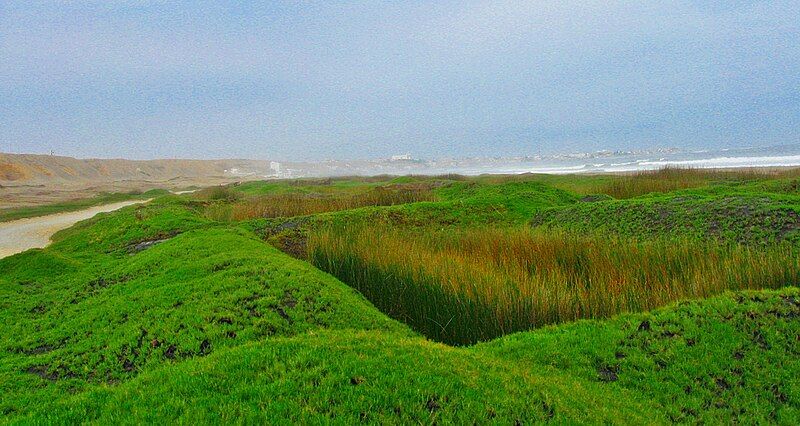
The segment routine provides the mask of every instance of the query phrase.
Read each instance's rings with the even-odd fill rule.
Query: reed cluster
[[[264,195],[246,198],[231,204],[220,204],[208,206],[206,210],[206,215],[216,220],[235,221],[259,218],[292,217],[372,206],[386,206],[424,201],[435,201],[435,196],[428,185],[392,185],[372,188],[366,191],[353,193],[281,193]]]
[[[676,190],[700,187],[715,182],[751,181],[771,178],[796,177],[800,174],[800,169],[737,169],[733,170],[717,169],[701,169],[669,167],[656,170],[632,172],[634,173],[616,175],[604,182],[599,182],[595,185],[589,185],[592,193],[599,193],[606,194],[618,199],[630,198],[650,193],[664,193]]]
[[[363,227],[356,229],[330,228],[316,231],[308,238],[309,259],[317,266],[355,287],[384,312],[407,323],[428,337],[451,344],[469,344],[513,332],[570,320],[606,317],[622,312],[648,310],[679,299],[703,297],[729,290],[757,288],[775,288],[800,283],[800,258],[795,248],[786,245],[757,248],[691,239],[660,239],[638,240],[599,234],[584,235],[563,231],[542,231],[526,228],[428,232],[424,233],[372,227]]]

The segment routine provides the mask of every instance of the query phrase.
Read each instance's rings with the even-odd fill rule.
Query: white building
[[[269,167],[271,171],[272,171],[274,175],[279,176],[281,172],[281,164],[277,162],[271,161]]]

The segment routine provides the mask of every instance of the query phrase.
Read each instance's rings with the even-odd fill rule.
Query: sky
[[[0,152],[50,153],[80,157],[169,158],[244,158],[286,160],[362,159],[408,154],[421,158],[525,155],[669,147],[699,149],[800,143],[800,3],[796,1],[447,1],[274,2],[214,1],[0,1]]]

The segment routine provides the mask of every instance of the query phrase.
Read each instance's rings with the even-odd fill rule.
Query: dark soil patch
[[[36,375],[43,379],[47,380],[54,381],[58,380],[58,375],[54,372],[49,372],[49,367],[45,365],[35,365],[29,367],[25,370],[27,373]]]
[[[437,396],[433,396],[429,398],[428,399],[425,404],[425,407],[428,411],[432,413],[437,411],[441,409],[442,407],[439,401],[439,397]]]
[[[275,242],[276,248],[293,257],[299,259],[307,259],[307,244],[308,238],[306,234],[294,233],[289,235],[283,235],[277,238]]]
[[[545,416],[545,418],[549,420],[555,417],[555,411],[553,407],[549,405],[546,401],[542,401],[540,402],[541,408]]]
[[[29,312],[33,314],[41,314],[47,311],[47,307],[45,305],[41,304],[39,304],[30,309],[30,311]]]
[[[56,343],[44,343],[29,349],[22,349],[21,352],[28,356],[34,355],[38,355],[46,353],[51,352],[64,346],[66,339],[65,339],[60,342]]]
[[[40,345],[28,350],[23,350],[23,352],[27,355],[35,355],[50,352],[56,348],[57,347],[53,345],[49,345],[45,344],[46,345]]]
[[[773,384],[770,388],[770,391],[773,395],[776,401],[777,401],[782,404],[787,402],[788,398],[786,394],[782,392],[780,388],[777,384]]]
[[[107,288],[113,285],[124,283],[130,280],[130,277],[126,276],[119,277],[110,278],[106,277],[99,277],[87,283],[87,287],[90,292],[92,292]]]
[[[170,345],[165,351],[164,353],[164,357],[168,359],[175,359],[176,355],[177,349],[175,345]]]
[[[251,295],[237,300],[237,305],[244,309],[251,317],[258,318],[263,315],[257,310],[257,301],[262,298],[262,295],[255,293]]]
[[[53,381],[78,377],[76,374],[62,365],[57,368],[53,369],[48,365],[33,365],[23,370],[27,373],[36,375],[45,380]]]
[[[204,356],[210,353],[212,349],[211,347],[211,343],[206,339],[204,339],[201,343],[199,347],[199,355]]]
[[[617,374],[618,370],[617,366],[606,365],[602,365],[597,369],[598,376],[598,380],[605,382],[614,382],[618,380],[618,376]]]
[[[273,310],[279,315],[279,316],[285,320],[290,324],[294,323],[293,322],[291,318],[280,305]]]
[[[289,308],[293,308],[297,305],[297,301],[293,294],[291,292],[287,291],[284,294],[282,302],[283,305]]]
[[[135,254],[150,248],[158,244],[162,243],[171,239],[180,234],[180,231],[173,231],[167,232],[160,233],[155,236],[148,239],[134,242],[125,247],[125,250],[130,254]]]
[[[588,195],[583,197],[579,199],[580,202],[591,203],[611,200],[614,198],[604,194],[591,194],[593,195]]]
[[[752,337],[752,341],[762,349],[766,350],[770,348],[770,346],[766,340],[766,339],[763,334],[760,330],[757,330],[753,332]]]

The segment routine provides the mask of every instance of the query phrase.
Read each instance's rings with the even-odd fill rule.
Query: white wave
[[[555,174],[566,174],[578,172],[592,168],[588,165],[584,164],[585,165],[569,166],[541,167],[537,167],[525,169],[522,173],[532,173]]]
[[[800,155],[789,155],[787,156],[772,156],[750,157],[720,157],[707,159],[651,161],[641,162],[639,165],[650,168],[654,167],[677,166],[682,166],[702,168],[746,167],[766,167],[789,166],[795,166],[800,165]]]
[[[441,170],[437,170],[437,173],[458,173],[466,175],[493,174],[517,174],[530,173],[553,174],[610,173],[632,172],[643,170],[653,170],[669,166],[693,168],[728,168],[800,166],[800,155],[787,155],[785,156],[737,157],[721,157],[702,159],[682,160],[678,159],[672,160],[660,158],[659,160],[641,159],[627,162],[604,164],[595,164],[591,163],[566,165],[544,164],[540,166],[526,167],[518,167],[514,166],[498,167],[460,168]]]

